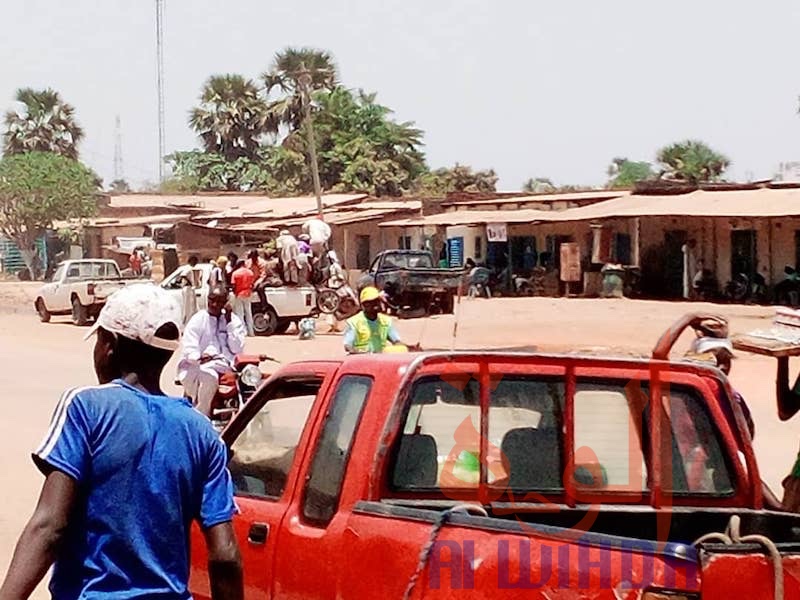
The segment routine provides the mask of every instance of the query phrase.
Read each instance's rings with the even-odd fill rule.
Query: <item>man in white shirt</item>
[[[331,230],[330,226],[319,218],[314,218],[305,222],[302,226],[303,233],[308,235],[310,239],[309,241],[314,257],[321,257],[331,236]]]
[[[207,310],[196,312],[184,329],[182,357],[178,367],[178,375],[188,396],[199,411],[211,417],[211,404],[219,386],[219,376],[232,370],[234,357],[243,351],[246,334],[246,328],[241,319],[234,314],[228,302],[228,291],[219,285],[209,292]]]

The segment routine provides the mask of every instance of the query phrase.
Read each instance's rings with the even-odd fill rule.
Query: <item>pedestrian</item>
[[[226,282],[228,290],[232,293],[233,287],[231,279],[233,272],[235,269],[239,259],[237,254],[232,251],[227,254],[227,263],[225,271]]]
[[[266,308],[268,304],[265,291],[267,275],[267,262],[259,254],[258,250],[254,249],[249,252],[246,263],[246,267],[252,271],[255,279],[253,288],[258,295],[262,309]]]
[[[211,269],[207,283],[208,285],[209,291],[221,286],[226,288],[226,281],[225,272],[227,265],[227,256],[220,256],[217,260],[211,262]]]
[[[283,276],[283,280],[286,285],[293,286],[297,285],[299,280],[297,257],[299,253],[297,240],[292,236],[288,230],[281,230],[277,241],[277,246],[280,252],[280,263]]]
[[[320,218],[313,218],[302,224],[302,232],[308,236],[313,256],[318,258],[324,255],[327,250],[329,241],[332,233],[329,225]]]
[[[234,290],[233,309],[235,314],[246,324],[247,335],[251,337],[255,335],[252,309],[252,300],[253,288],[255,277],[253,273],[246,265],[245,260],[239,260],[236,269],[233,273],[232,278],[232,282]]]
[[[300,285],[307,285],[311,280],[311,274],[312,268],[311,259],[312,261],[311,247],[308,242],[309,236],[305,234],[301,234],[298,238],[298,253],[296,259],[298,271],[298,281]]]
[[[188,541],[193,520],[200,523],[208,549],[210,586],[216,598],[230,600],[243,598],[241,557],[231,521],[235,511],[231,478],[227,465],[227,449],[211,425],[185,399],[166,397],[160,387],[161,373],[179,344],[180,305],[158,286],[138,284],[123,288],[108,299],[88,337],[95,336],[94,367],[100,385],[75,388],[64,393],[55,410],[48,433],[32,459],[45,478],[39,501],[19,540],[0,592],[1,599],[27,599],[53,564],[50,592],[54,600],[137,598],[191,599],[188,587],[190,561]]]

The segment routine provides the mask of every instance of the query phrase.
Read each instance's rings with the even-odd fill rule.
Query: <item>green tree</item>
[[[264,135],[275,131],[270,125],[266,101],[260,95],[258,86],[252,81],[236,74],[214,75],[205,83],[200,98],[200,105],[191,110],[189,124],[202,140],[206,152],[220,155],[230,162],[243,157],[255,158]]]
[[[658,152],[657,160],[661,167],[661,178],[688,182],[693,184],[720,181],[725,171],[730,165],[730,160],[725,156],[717,152],[701,141],[689,140],[668,145]]]
[[[30,152],[30,153],[6,155],[0,161],[0,232],[17,244],[33,279],[37,277],[35,243],[55,222],[91,216],[96,210],[97,177],[93,172],[78,161],[54,153]]]
[[[289,47],[276,54],[269,70],[262,75],[266,88],[267,95],[274,98],[269,105],[270,121],[273,127],[284,126],[291,132],[296,131],[303,125],[303,98],[300,80],[303,73],[307,74],[308,80],[309,94],[322,90],[333,91],[337,86],[337,69],[332,55],[326,51],[309,48],[293,48]]]
[[[21,106],[19,110],[8,111],[5,116],[6,130],[3,137],[4,153],[8,155],[34,151],[55,153],[74,159],[78,158],[78,144],[84,136],[83,131],[76,121],[74,107],[63,101],[59,93],[51,89],[39,90],[23,88],[17,91],[15,99]]]
[[[411,185],[426,169],[423,155],[421,151],[423,132],[410,122],[396,122],[391,118],[392,110],[376,102],[376,95],[337,88],[329,92],[320,92],[315,95],[317,106],[314,116],[314,128],[320,163],[320,176],[323,188],[341,191],[357,191],[382,196],[397,196],[410,189]],[[287,139],[286,145],[298,150],[304,149],[306,137],[299,131]]]
[[[615,189],[631,188],[638,182],[654,178],[656,175],[650,163],[641,161],[632,161],[626,158],[617,157],[613,159],[607,171],[609,177],[608,188]]]
[[[451,192],[495,192],[498,178],[495,171],[491,169],[479,171],[474,171],[472,167],[457,164],[451,168],[442,168],[422,174],[414,187],[414,192],[419,195],[443,196]]]
[[[556,187],[550,178],[538,177],[536,178],[531,178],[526,181],[523,186],[522,191],[535,194],[536,193],[551,193],[556,191]]]

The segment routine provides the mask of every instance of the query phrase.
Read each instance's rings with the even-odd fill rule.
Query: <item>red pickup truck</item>
[[[239,508],[234,524],[242,548],[247,598],[515,598],[625,600],[677,600],[703,598],[800,598],[800,516],[765,509],[758,468],[744,418],[722,373],[709,367],[670,361],[504,353],[456,353],[368,355],[284,365],[264,384],[224,431]],[[198,531],[192,537],[191,591],[196,598],[210,598],[206,552]]]

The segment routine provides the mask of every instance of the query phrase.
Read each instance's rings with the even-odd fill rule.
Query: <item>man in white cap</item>
[[[163,369],[179,344],[180,305],[160,287],[140,284],[126,287],[110,297],[89,335],[95,335],[94,366],[100,385],[67,390],[56,407],[47,435],[32,457],[45,479],[37,507],[21,536],[0,593],[2,600],[27,598],[54,563],[50,591],[55,600],[82,598],[157,598],[189,600],[188,583],[190,565],[188,540],[192,521],[200,522],[209,551],[209,574],[214,598],[241,599],[243,595],[241,560],[231,520],[235,510],[226,449],[210,423],[182,399],[164,396],[159,383]]]
[[[201,413],[211,417],[212,402],[218,390],[220,376],[233,370],[233,362],[236,355],[243,352],[247,330],[241,318],[234,313],[228,301],[228,293],[226,289],[218,286],[209,292],[206,309],[196,313],[186,326],[184,334],[182,356],[178,366],[178,376],[186,392]]]

